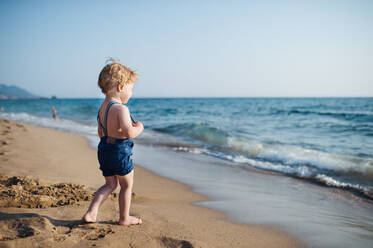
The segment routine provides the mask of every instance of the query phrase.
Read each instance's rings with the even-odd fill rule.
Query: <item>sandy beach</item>
[[[114,193],[103,205],[99,213],[100,223],[84,224],[80,220],[88,206],[93,193],[105,181],[99,171],[95,150],[89,147],[88,141],[84,137],[54,130],[0,119],[0,164],[1,174],[0,247],[172,247],[302,247],[301,243],[283,231],[271,227],[253,226],[231,223],[226,220],[226,216],[220,212],[192,204],[196,202],[201,202],[208,198],[191,191],[189,187],[177,182],[156,175],[136,165],[133,202],[131,208],[131,214],[141,217],[145,223],[139,226],[125,227],[117,226],[118,212],[117,197]]]

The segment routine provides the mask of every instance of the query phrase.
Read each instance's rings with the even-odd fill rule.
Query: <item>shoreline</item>
[[[100,211],[100,218],[106,223],[89,224],[94,228],[88,231],[78,225],[75,229],[79,234],[64,237],[62,233],[63,241],[57,242],[53,233],[48,236],[45,244],[54,247],[69,245],[84,247],[91,246],[93,242],[99,246],[110,240],[110,248],[125,244],[139,246],[146,243],[146,247],[177,247],[181,244],[188,244],[192,247],[225,247],[229,246],[238,247],[305,247],[300,242],[279,228],[268,226],[240,224],[232,223],[224,212],[194,204],[210,200],[207,196],[194,192],[191,186],[158,175],[142,167],[135,162],[135,178],[133,191],[136,195],[131,207],[131,214],[142,216],[144,223],[140,226],[136,226],[129,228],[122,228],[115,223],[118,212],[117,202],[106,201]],[[104,181],[98,166],[95,149],[91,148],[88,139],[82,136],[52,129],[0,119],[0,129],[3,139],[5,136],[9,143],[1,147],[3,153],[0,157],[2,173],[11,176],[17,175],[52,183],[76,183],[86,185],[91,191],[95,191]],[[28,208],[1,208],[1,217],[0,222],[4,220],[3,215],[12,215],[17,214],[24,217],[31,213],[47,218],[66,222],[71,221],[66,225],[71,225],[79,219],[91,202],[87,201],[78,206],[66,206],[55,208],[32,209]],[[43,234],[0,242],[9,245],[32,245],[32,241],[41,240]],[[113,232],[95,240],[81,239],[85,232],[101,232],[110,228]]]

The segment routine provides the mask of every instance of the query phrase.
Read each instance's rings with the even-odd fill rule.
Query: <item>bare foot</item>
[[[96,218],[93,218],[88,211],[82,218],[82,220],[86,223],[94,223],[98,222],[97,216]]]
[[[129,216],[126,220],[122,221],[119,221],[119,225],[128,226],[142,224],[142,220],[139,218],[133,217],[135,216]]]

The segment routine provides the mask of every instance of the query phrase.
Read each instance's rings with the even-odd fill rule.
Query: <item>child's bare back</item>
[[[129,212],[131,200],[134,170],[131,157],[134,143],[132,139],[138,136],[143,130],[143,124],[140,122],[133,122],[128,107],[125,105],[132,95],[133,84],[137,79],[137,74],[123,65],[114,61],[102,69],[98,82],[99,86],[106,97],[99,110],[97,118],[98,122],[98,134],[100,138],[100,142],[98,146],[98,156],[100,167],[106,182],[103,186],[98,189],[93,200],[83,218],[84,222],[97,222],[97,215],[101,204],[105,201],[109,194],[115,190],[119,184],[121,188],[119,195],[119,225],[127,225],[141,224],[142,220],[136,217],[130,216]]]
[[[134,134],[131,133],[131,129],[135,123],[132,123],[129,110],[127,106],[122,104],[115,104],[110,107],[110,111],[108,112],[107,123],[108,133],[110,133],[110,137],[121,139],[130,138],[134,138]],[[105,100],[101,105],[99,112],[99,119],[102,120],[102,124],[104,124],[105,116],[105,111],[110,101]],[[98,122],[98,134],[100,138],[104,136],[104,132],[102,128],[100,128],[100,124]]]

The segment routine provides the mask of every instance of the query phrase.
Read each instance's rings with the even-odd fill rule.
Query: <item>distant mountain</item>
[[[9,86],[4,84],[0,84],[0,99],[13,99],[38,98],[38,96],[36,96],[27,91],[19,87],[13,85],[9,85]]]

